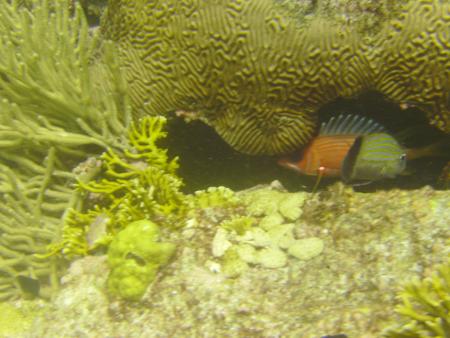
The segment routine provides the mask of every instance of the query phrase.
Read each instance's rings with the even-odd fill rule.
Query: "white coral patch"
[[[259,264],[266,268],[280,268],[286,265],[287,261],[287,258],[285,253],[281,250],[277,248],[274,248],[270,247],[268,248],[264,248],[257,252],[257,260],[258,264]]]
[[[303,239],[295,241],[288,249],[288,253],[293,256],[299,259],[304,260],[308,260],[321,254],[324,248],[324,243],[320,238],[314,237]]]

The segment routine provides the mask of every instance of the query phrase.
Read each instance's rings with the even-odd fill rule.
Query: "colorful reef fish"
[[[318,135],[299,153],[286,157],[281,158],[278,162],[281,166],[288,168],[302,174],[333,177],[341,177],[345,183],[369,182],[397,176],[405,171],[407,161],[413,159],[426,156],[435,156],[439,151],[439,147],[435,145],[416,149],[407,149],[402,146],[395,137],[388,132],[382,125],[370,119],[356,115],[339,115],[322,124]]]

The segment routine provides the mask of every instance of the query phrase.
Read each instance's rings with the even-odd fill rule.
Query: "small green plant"
[[[438,269],[432,276],[421,281],[416,280],[406,286],[400,294],[402,300],[402,304],[398,306],[396,310],[402,317],[402,323],[396,325],[386,330],[383,336],[389,338],[422,338],[427,337],[446,338],[450,337],[450,260],[438,267]]]

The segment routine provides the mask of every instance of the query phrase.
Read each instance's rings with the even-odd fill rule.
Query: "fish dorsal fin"
[[[347,114],[340,114],[339,116],[333,117],[326,122],[322,122],[319,134],[322,135],[364,135],[368,134],[373,133],[385,132],[386,130],[382,125],[375,121],[367,117],[357,115]]]

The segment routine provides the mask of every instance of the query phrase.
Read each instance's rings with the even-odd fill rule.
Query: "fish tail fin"
[[[419,148],[413,148],[406,151],[408,160],[412,160],[425,157],[442,157],[446,158],[450,157],[450,138],[448,137],[443,139],[430,145]]]

